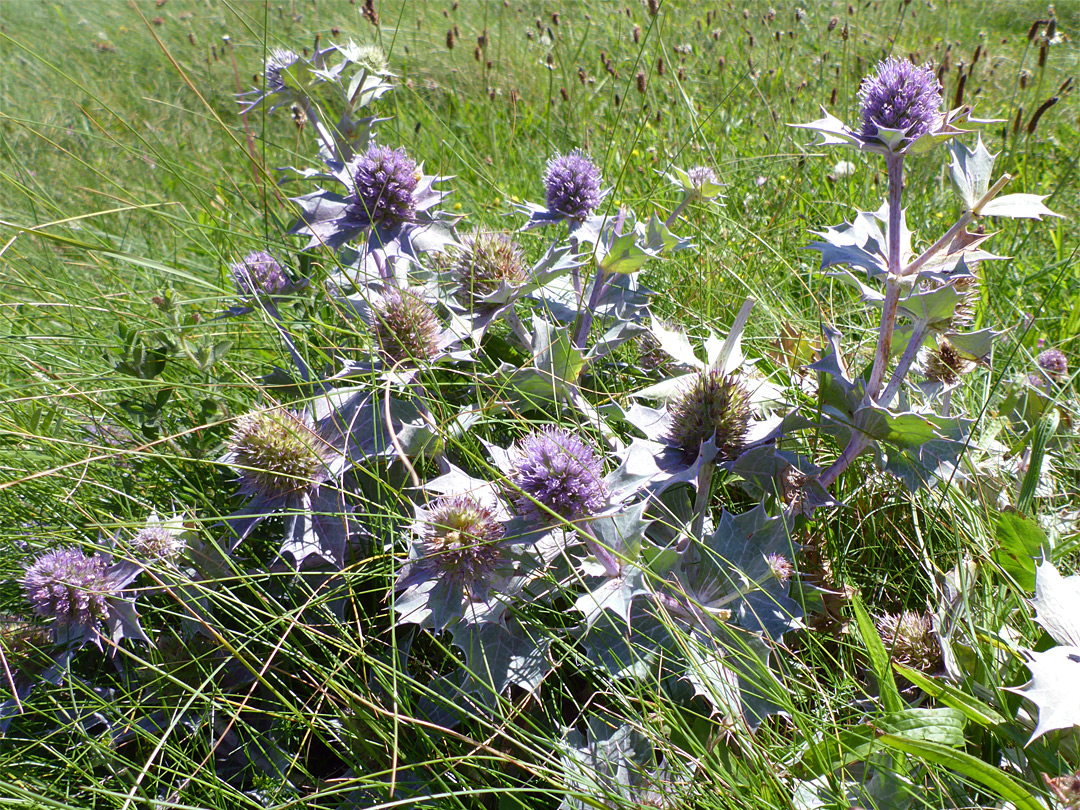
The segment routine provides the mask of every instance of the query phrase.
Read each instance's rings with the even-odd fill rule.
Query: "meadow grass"
[[[693,210],[680,228],[697,246],[644,271],[658,313],[700,334],[725,330],[748,295],[757,299],[746,342],[777,367],[806,364],[820,347],[821,324],[837,324],[860,348],[852,364],[870,359],[876,334],[849,287],[820,275],[808,233],[878,206],[885,193],[884,168],[865,156],[823,152],[786,124],[813,120],[822,104],[846,121],[856,118],[858,81],[887,53],[951,65],[942,76],[946,101],[976,101],[983,137],[1016,191],[1044,194],[1058,218],[1040,228],[1002,219],[992,250],[1010,258],[986,274],[974,323],[1011,330],[986,370],[955,393],[955,410],[981,420],[973,444],[992,434],[1018,458],[1030,438],[1010,421],[1005,389],[1031,365],[1040,339],[1073,357],[1080,316],[1077,76],[1080,72],[1080,6],[1058,3],[1059,42],[1042,63],[1027,30],[1048,8],[1036,2],[790,4],[662,2],[654,17],[644,3],[378,2],[379,27],[361,17],[362,4],[322,2],[8,2],[0,5],[0,261],[4,283],[0,297],[0,546],[0,605],[13,616],[27,613],[18,582],[31,555],[50,546],[104,547],[104,536],[137,530],[151,511],[182,514],[211,546],[236,503],[234,472],[219,462],[233,420],[261,399],[284,400],[296,391],[269,374],[292,363],[269,318],[217,319],[233,295],[228,263],[256,248],[297,256],[299,242],[286,236],[300,184],[278,185],[280,166],[312,166],[308,137],[285,111],[240,113],[235,94],[251,87],[270,49],[352,39],[381,45],[397,78],[379,113],[379,140],[406,146],[430,174],[453,176],[449,208],[465,218],[458,228],[520,226],[513,203],[541,197],[544,161],[575,146],[590,151],[612,189],[608,203],[667,214],[676,203],[661,175],[673,166],[712,165],[724,185],[724,205]],[[78,658],[75,679],[33,692],[0,750],[0,791],[14,807],[484,807],[618,806],[616,797],[568,782],[559,753],[565,729],[593,717],[628,718],[666,761],[694,763],[692,783],[669,785],[670,802],[687,807],[789,807],[809,743],[835,739],[841,752],[858,747],[852,734],[886,689],[847,599],[857,590],[874,614],[924,608],[941,573],[972,558],[987,572],[970,593],[974,670],[998,673],[1001,651],[1019,642],[994,635],[1006,620],[1033,641],[1037,632],[1020,597],[994,563],[996,494],[945,487],[911,494],[866,464],[838,482],[845,508],[813,522],[801,537],[826,596],[807,597],[813,617],[775,663],[781,679],[759,684],[784,711],[755,730],[666,703],[659,682],[614,683],[591,671],[582,651],[563,637],[550,648],[558,672],[536,697],[494,695],[455,729],[429,683],[460,665],[460,651],[443,638],[388,626],[386,596],[396,574],[391,546],[402,524],[371,511],[371,542],[340,585],[256,565],[274,551],[267,531],[220,565],[199,596],[220,620],[210,638],[182,633],[185,610],[147,585],[144,621],[157,645],[125,647],[122,672],[93,654]],[[894,807],[1002,806],[977,771],[923,753],[852,758],[856,778],[896,780]],[[291,332],[312,367],[328,367],[357,331],[338,306],[318,296],[333,259],[318,252],[296,262],[314,288],[292,304]],[[1077,560],[1074,404],[1067,391],[1035,511],[1055,523],[1062,566]],[[931,157],[909,169],[909,220],[927,242],[957,211],[942,158]],[[970,727],[961,751],[995,769],[1031,734],[1019,720],[991,729]],[[1033,794],[1047,795],[1037,774],[1076,770],[1075,746],[1064,739],[1027,748],[1028,768],[1009,772]],[[619,402],[644,379],[632,352],[594,385]],[[975,695],[1012,719],[1023,714],[1019,697],[1001,690],[1028,679],[1016,661],[1009,676]],[[372,504],[399,498],[406,478],[372,474],[362,484]],[[731,511],[754,504],[731,485],[719,493]],[[481,467],[479,443],[461,439],[460,458]],[[555,628],[566,618],[537,604],[539,622]],[[245,687],[227,692],[216,684],[239,670]],[[235,772],[232,751],[245,751],[250,772]],[[328,607],[342,598],[351,606],[344,621]],[[537,255],[541,241],[525,235],[525,250]]]

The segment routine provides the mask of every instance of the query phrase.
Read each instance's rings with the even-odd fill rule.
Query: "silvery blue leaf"
[[[1029,602],[1036,611],[1036,620],[1058,644],[1080,647],[1080,575],[1063,577],[1055,566],[1048,560],[1044,560],[1036,569],[1035,597]]]
[[[1017,193],[995,198],[980,209],[981,216],[987,216],[1041,220],[1043,216],[1054,217],[1061,217],[1062,215],[1053,212],[1042,203],[1049,195],[1040,195]]]
[[[951,157],[950,174],[967,211],[971,210],[976,203],[988,190],[993,172],[993,167],[996,156],[988,151],[983,142],[980,133],[974,149],[970,149],[959,141],[954,141],[947,146]]]
[[[1026,665],[1031,673],[1031,680],[1022,688],[1008,688],[1008,690],[1020,694],[1035,704],[1038,709],[1038,723],[1026,745],[1030,744],[1047,732],[1080,726],[1080,694],[1075,687],[1080,678],[1080,646],[1060,645],[1043,652],[1027,651],[1028,659]]]

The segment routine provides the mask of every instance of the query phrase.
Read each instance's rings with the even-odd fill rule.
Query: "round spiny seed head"
[[[479,585],[490,579],[501,561],[503,551],[499,545],[505,530],[492,511],[467,494],[441,497],[430,508],[422,540],[423,565],[437,574],[455,579],[467,585]]]
[[[115,588],[109,580],[106,563],[99,557],[88,557],[75,547],[47,551],[26,567],[22,584],[26,598],[32,604],[34,612],[42,618],[53,619],[62,627],[89,627],[109,616],[108,597],[114,594]]]
[[[1037,365],[1050,377],[1056,381],[1060,382],[1068,375],[1068,366],[1066,357],[1059,349],[1047,349],[1038,355],[1036,361]]]
[[[928,614],[907,610],[899,614],[886,614],[878,620],[878,627],[886,646],[891,652],[894,661],[911,668],[926,672],[933,672],[940,668],[943,659],[941,647],[933,631],[933,623]]]
[[[923,373],[929,378],[951,386],[956,383],[962,375],[966,374],[973,368],[973,364],[966,358],[962,356],[950,342],[944,339],[940,339],[937,348],[926,355],[923,366]]]
[[[461,247],[454,252],[453,272],[460,286],[461,295],[466,299],[475,302],[496,291],[504,281],[509,286],[519,286],[525,283],[527,277],[521,252],[513,240],[502,234],[477,230],[474,234],[463,237]]]
[[[374,338],[380,351],[388,361],[394,364],[408,365],[433,358],[438,353],[439,323],[434,312],[417,291],[389,288],[381,300],[372,308]]]
[[[262,251],[249,253],[240,261],[232,264],[230,270],[239,294],[244,297],[280,294],[290,286],[289,280],[278,261],[269,253]]]
[[[51,663],[46,651],[52,642],[52,634],[46,626],[11,615],[0,615],[0,649],[16,678],[30,676],[43,669]]]
[[[362,226],[383,225],[393,227],[412,220],[415,214],[414,192],[420,179],[420,173],[415,162],[409,157],[403,148],[396,149],[372,144],[365,153],[356,158],[351,169],[355,191],[350,198],[349,214]]]
[[[132,541],[132,546],[138,555],[148,561],[162,560],[166,561],[171,560],[180,555],[187,546],[182,529],[178,530],[162,523],[150,523],[136,533]]]
[[[730,460],[736,457],[742,448],[749,423],[749,396],[734,374],[725,376],[718,369],[699,373],[688,388],[668,404],[670,423],[667,439],[688,453],[697,454],[702,443],[714,440],[721,458]]]
[[[602,466],[590,446],[578,438],[561,429],[549,427],[529,435],[520,442],[516,450],[517,466],[513,481],[520,490],[516,505],[521,513],[545,521],[551,520],[551,512],[566,520],[573,520],[595,514],[607,504],[610,494],[604,481]]]
[[[326,465],[335,451],[315,429],[309,417],[302,413],[290,412],[282,407],[252,412],[237,419],[228,444],[234,456],[233,463],[239,471],[242,493],[249,496],[260,496],[271,499],[283,497],[295,492],[315,489],[330,477]]]
[[[293,51],[286,49],[273,49],[266,62],[265,71],[265,77],[266,87],[269,92],[279,92],[287,89],[282,72],[296,63],[300,57]]]
[[[548,162],[545,177],[546,200],[549,211],[557,212],[573,219],[584,219],[599,205],[601,197],[601,176],[598,168],[588,155],[579,150],[574,150],[568,154],[556,156]]]
[[[381,47],[372,43],[366,43],[356,47],[351,55],[352,61],[361,67],[371,72],[378,73],[384,73],[388,68],[388,61],[385,53]]]
[[[915,140],[932,129],[942,103],[941,87],[933,71],[927,66],[917,66],[909,61],[890,57],[878,64],[876,75],[865,78],[859,90],[862,118],[861,136],[866,139],[877,138],[879,127],[906,132],[906,139]]]

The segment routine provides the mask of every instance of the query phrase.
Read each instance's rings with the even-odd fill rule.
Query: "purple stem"
[[[888,268],[885,297],[874,363],[866,391],[868,399],[875,401],[880,393],[891,351],[891,347],[901,289],[900,236],[902,216],[901,201],[903,156],[890,154],[886,158],[889,185],[888,258]]]
[[[607,285],[607,274],[598,262],[597,269],[587,306],[578,325],[573,344],[578,349],[584,349],[594,318],[594,312]],[[621,206],[616,216],[609,247],[620,234],[625,221],[626,213],[626,208]]]

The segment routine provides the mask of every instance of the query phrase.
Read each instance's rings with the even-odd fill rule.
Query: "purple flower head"
[[[584,219],[599,205],[601,198],[600,184],[601,180],[599,169],[586,153],[574,149],[570,154],[556,156],[548,162],[545,178],[546,201],[549,211],[557,212],[573,219]]]
[[[378,349],[388,361],[395,364],[414,365],[417,361],[430,360],[438,353],[440,325],[434,312],[417,291],[389,287],[382,300],[373,307],[373,338]]]
[[[412,220],[416,212],[414,194],[421,176],[416,164],[407,154],[403,148],[396,149],[372,144],[363,155],[357,157],[351,167],[354,193],[349,197],[349,215],[363,227],[383,225],[393,227]]]
[[[708,183],[714,185],[719,183],[718,177],[713,169],[707,166],[696,166],[687,171],[688,178],[693,187],[699,189]]]
[[[1068,366],[1066,357],[1059,349],[1047,349],[1038,355],[1036,361],[1037,365],[1050,377],[1054,380],[1060,382],[1068,375]]]
[[[726,376],[717,368],[697,374],[693,383],[668,404],[670,422],[667,437],[670,442],[688,453],[697,454],[703,442],[714,440],[721,459],[735,459],[742,448],[749,423],[749,396],[734,374]]]
[[[780,583],[785,584],[790,580],[794,572],[794,567],[790,560],[779,554],[771,554],[766,556],[766,561],[770,574]]]
[[[917,139],[934,127],[942,102],[941,87],[933,71],[927,66],[918,66],[908,61],[889,57],[878,65],[876,74],[863,80],[859,90],[862,118],[861,136],[865,139],[877,138],[879,128],[903,131],[907,140]]]
[[[511,287],[524,285],[527,277],[521,252],[515,242],[503,234],[485,231],[478,231],[473,234],[462,237],[460,248],[454,251],[452,271],[460,286],[460,297],[467,302],[475,303],[498,290],[503,283]]]
[[[107,564],[99,557],[89,557],[74,547],[47,551],[26,567],[22,584],[26,598],[32,604],[34,612],[42,618],[54,619],[59,626],[89,628],[109,617],[108,598],[116,593],[116,587],[109,581]]]
[[[231,463],[238,468],[242,494],[271,499],[283,497],[296,492],[316,489],[329,478],[328,466],[337,450],[318,432],[307,414],[276,408],[252,412],[237,419],[228,443],[232,456]]]
[[[438,578],[446,578],[482,595],[485,586],[501,566],[503,554],[499,542],[503,539],[504,529],[497,519],[493,511],[468,495],[453,495],[439,498],[431,505],[418,548],[420,555],[419,565]]]
[[[552,519],[549,510],[565,520],[573,520],[595,514],[607,504],[610,494],[603,478],[603,470],[591,447],[580,439],[560,429],[548,427],[525,437],[517,447],[517,468],[513,483],[522,491],[516,500],[520,513],[548,521]]]
[[[291,50],[274,48],[265,62],[265,81],[267,91],[271,93],[284,91],[286,87],[282,72],[296,63],[300,56]]]
[[[290,282],[278,261],[269,252],[257,251],[249,254],[240,261],[231,265],[231,273],[239,294],[244,297],[256,297],[260,295],[279,295],[290,287]]]

